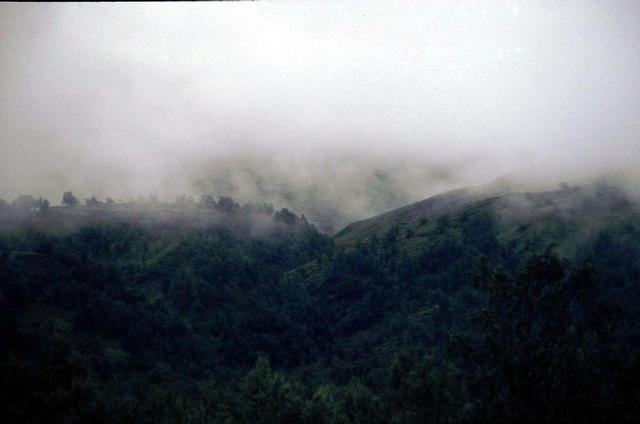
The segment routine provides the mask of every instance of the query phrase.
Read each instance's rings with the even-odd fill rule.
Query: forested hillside
[[[206,198],[152,208],[148,205],[113,206],[92,203],[51,208],[17,202],[2,205],[3,224],[0,239],[0,412],[3,422],[260,423],[411,423],[463,421],[550,421],[637,420],[640,407],[640,211],[620,189],[601,184],[539,193],[471,195],[466,191],[448,193],[350,226],[331,238],[288,210],[276,212],[269,205],[240,207],[230,200]]]

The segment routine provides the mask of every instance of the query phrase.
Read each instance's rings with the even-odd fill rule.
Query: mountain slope
[[[629,200],[621,189],[601,183],[543,192],[511,192],[508,187],[480,187],[459,189],[443,193],[421,201],[366,219],[349,224],[335,235],[334,239],[337,244],[350,244],[360,239],[369,237],[373,234],[380,235],[397,225],[418,230],[432,219],[458,212],[469,206],[485,203],[503,227],[546,216],[569,220],[579,220],[589,229],[600,220],[617,215],[623,216],[639,211],[638,204]]]
[[[640,390],[640,216],[636,205],[615,187],[596,185],[537,193],[489,193],[474,189],[451,192],[349,226],[331,240],[300,220],[291,228],[280,222],[259,238],[217,225],[180,225],[178,230],[162,231],[163,215],[155,215],[152,225],[126,212],[128,224],[116,224],[116,215],[100,223],[72,220],[69,231],[42,231],[29,227],[0,232],[0,372],[7,377],[0,386],[0,414],[8,423],[51,419],[75,422],[221,422],[408,423],[464,421],[581,421],[599,419],[631,420],[640,414],[636,397]],[[170,222],[180,221],[204,212],[196,212],[164,211]]]

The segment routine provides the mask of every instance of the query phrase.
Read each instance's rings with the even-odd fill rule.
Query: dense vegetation
[[[287,211],[276,218],[283,222],[256,236],[229,226],[212,225],[174,229],[130,223],[92,223],[67,231],[24,227],[5,231],[0,238],[0,383],[1,415],[4,422],[33,422],[416,423],[450,421],[541,421],[636,420],[640,412],[640,218],[632,204],[610,191],[594,196],[565,191],[532,200],[546,206],[535,213],[509,215],[506,197],[484,200],[441,215],[401,221],[370,231],[358,230],[358,237],[327,237]],[[556,199],[584,199],[568,207]],[[582,206],[598,197],[600,208]]]

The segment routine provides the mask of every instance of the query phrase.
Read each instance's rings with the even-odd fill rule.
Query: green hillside
[[[0,240],[0,352],[2,415],[4,422],[35,422],[414,423],[464,421],[553,421],[636,420],[640,409],[640,210],[620,189],[603,184],[538,193],[503,193],[466,190],[451,192],[351,225],[330,238],[290,212],[263,211],[260,226],[240,209],[212,212],[166,205],[165,212],[108,212],[86,209],[75,222],[70,209],[58,209],[53,222],[63,216],[70,226],[48,225],[50,217],[39,215],[17,221],[14,212],[7,213]]]

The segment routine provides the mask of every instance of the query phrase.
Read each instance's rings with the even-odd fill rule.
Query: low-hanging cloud
[[[240,196],[242,201],[263,200],[323,219],[317,208],[324,207],[340,215],[336,225],[420,199],[444,189],[485,182],[509,173],[568,180],[630,167],[640,155],[640,26],[640,6],[634,2],[476,2],[297,3],[283,2],[204,4],[0,4],[0,190],[5,198],[27,193],[59,201],[63,191],[72,190],[80,196],[127,197],[153,193],[170,198],[180,193]]]

